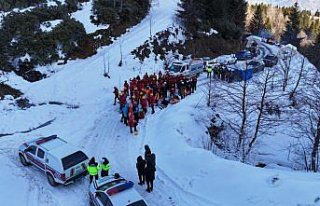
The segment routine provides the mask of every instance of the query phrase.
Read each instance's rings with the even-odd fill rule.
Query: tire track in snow
[[[38,170],[35,166],[26,167],[21,165],[20,161],[18,159],[18,154],[15,148],[4,148],[0,150],[0,155],[5,156],[9,159],[11,164],[7,164],[8,167],[12,168],[13,173],[15,177],[22,178],[28,182],[28,187],[26,203],[27,206],[40,206],[44,205],[51,206],[59,206],[60,204],[55,200],[54,196],[49,189],[43,186],[44,178],[40,176],[44,174]]]
[[[86,206],[88,201],[87,196],[87,191],[82,188],[88,188],[87,182],[83,179],[77,181],[73,184],[65,186],[60,185],[56,187],[52,187],[48,182],[45,173],[40,170],[34,166],[23,166],[20,162],[18,154],[17,148],[0,148],[0,156],[5,156],[9,160],[9,164],[6,165],[7,167],[12,168],[13,174],[15,178],[20,178],[26,181],[28,188],[26,197],[27,197],[25,205],[30,206],[62,206],[66,205],[66,201],[76,201],[77,205],[82,206]],[[82,198],[78,199],[80,195]]]

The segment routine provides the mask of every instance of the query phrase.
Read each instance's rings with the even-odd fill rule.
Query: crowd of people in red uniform
[[[118,99],[120,106],[120,111],[122,115],[121,120],[124,124],[130,127],[130,132],[133,133],[133,129],[137,133],[137,126],[140,119],[143,119],[149,108],[151,109],[151,114],[155,113],[155,106],[162,108],[166,107],[169,103],[173,104],[178,102],[186,96],[196,91],[197,87],[197,76],[192,77],[178,76],[172,76],[167,73],[163,75],[161,71],[156,75],[155,73],[151,75],[146,74],[141,78],[138,74],[138,76],[134,78],[124,82],[123,89],[120,93],[118,88],[114,86],[114,105],[116,105]]]

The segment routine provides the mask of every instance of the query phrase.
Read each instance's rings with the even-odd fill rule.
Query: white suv
[[[60,184],[66,185],[72,183],[76,179],[80,178],[87,175],[87,170],[88,158],[86,154],[75,147],[69,144],[64,140],[60,138],[55,135],[47,137],[42,137],[25,143],[19,147],[19,155],[21,163],[25,166],[34,165],[44,172],[47,176],[48,182],[53,186]]]
[[[128,181],[116,174],[113,176],[108,176],[101,178],[100,177],[97,181],[93,181],[90,185],[89,190],[90,205],[95,206],[148,206],[145,201],[133,187],[134,183],[130,181]]]

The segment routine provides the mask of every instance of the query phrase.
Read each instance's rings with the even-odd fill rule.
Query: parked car
[[[173,62],[169,69],[169,74],[175,76],[183,75],[184,76],[189,77],[193,76],[198,75],[204,71],[204,61],[202,60],[186,60],[182,61],[177,61]]]
[[[254,55],[249,51],[248,50],[244,50],[244,51],[239,52],[235,54],[235,57],[238,59],[236,60],[243,61],[249,60],[253,59]]]
[[[268,54],[270,55],[266,55],[263,60],[264,63],[266,67],[272,67],[276,65],[277,65],[278,61],[278,57],[276,55]]]
[[[215,59],[216,62],[222,64],[227,65],[232,64],[236,64],[237,62],[237,57],[236,59],[235,55],[231,54],[233,55],[223,55],[216,58]]]
[[[267,44],[272,45],[276,45],[277,43],[274,39],[270,38],[267,38],[266,41]]]
[[[50,185],[55,186],[59,184],[66,185],[72,183],[77,179],[87,175],[87,170],[88,158],[86,154],[74,146],[71,145],[64,140],[60,138],[56,135],[51,136],[38,138],[31,141],[26,142],[19,147],[19,155],[21,163],[25,166],[34,165],[45,173],[50,184]]]
[[[90,205],[97,206],[147,206],[147,203],[145,201],[133,187],[134,183],[123,178],[116,174],[115,175],[109,176],[104,177],[92,182],[89,187],[89,197]]]
[[[248,69],[252,69],[253,73],[255,73],[263,71],[265,67],[264,63],[259,61],[252,61],[248,63]]]

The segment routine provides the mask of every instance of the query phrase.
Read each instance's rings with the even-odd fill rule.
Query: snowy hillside
[[[179,103],[162,110],[158,109],[152,116],[150,112],[138,127],[139,135],[133,136],[121,122],[118,106],[113,106],[113,86],[122,87],[123,81],[147,72],[151,73],[161,71],[163,61],[156,62],[151,58],[142,65],[131,55],[131,51],[144,44],[150,37],[150,19],[152,15],[152,34],[163,31],[175,24],[175,16],[179,0],[160,0],[152,5],[151,13],[140,23],[129,30],[110,45],[98,50],[98,54],[83,60],[73,60],[64,65],[53,65],[42,67],[41,71],[45,70],[56,71],[50,77],[34,83],[27,82],[13,73],[5,73],[0,79],[23,92],[25,97],[29,99],[33,106],[23,110],[13,104],[13,100],[9,95],[0,104],[0,150],[1,172],[0,199],[2,205],[37,206],[80,206],[89,205],[88,191],[89,179],[85,178],[69,186],[59,186],[54,188],[49,185],[45,176],[33,167],[23,167],[19,161],[17,149],[23,142],[37,137],[55,134],[80,147],[90,156],[95,156],[97,160],[107,156],[111,164],[111,173],[117,172],[135,183],[135,188],[146,200],[150,206],[266,206],[319,205],[320,174],[274,169],[266,169],[258,168],[238,162],[224,159],[203,148],[209,137],[206,131],[210,117],[206,109],[206,101],[201,101],[207,92],[207,80],[204,74],[200,76],[197,93],[187,97]],[[137,156],[144,153],[144,144],[148,144],[157,156],[157,167],[154,193],[147,193],[144,187],[139,186],[135,165]],[[104,59],[108,55],[110,60],[110,79],[104,77]],[[278,52],[275,47],[264,46],[263,52]],[[118,67],[122,53],[123,67]],[[88,24],[87,33],[92,30]],[[299,60],[301,55],[297,54]]]
[[[316,0],[302,0],[298,1],[294,0],[248,0],[248,2],[253,4],[258,3],[272,4],[282,6],[291,6],[296,2],[298,2],[302,9],[306,9],[310,10],[315,11],[318,9],[320,9],[320,1]]]

